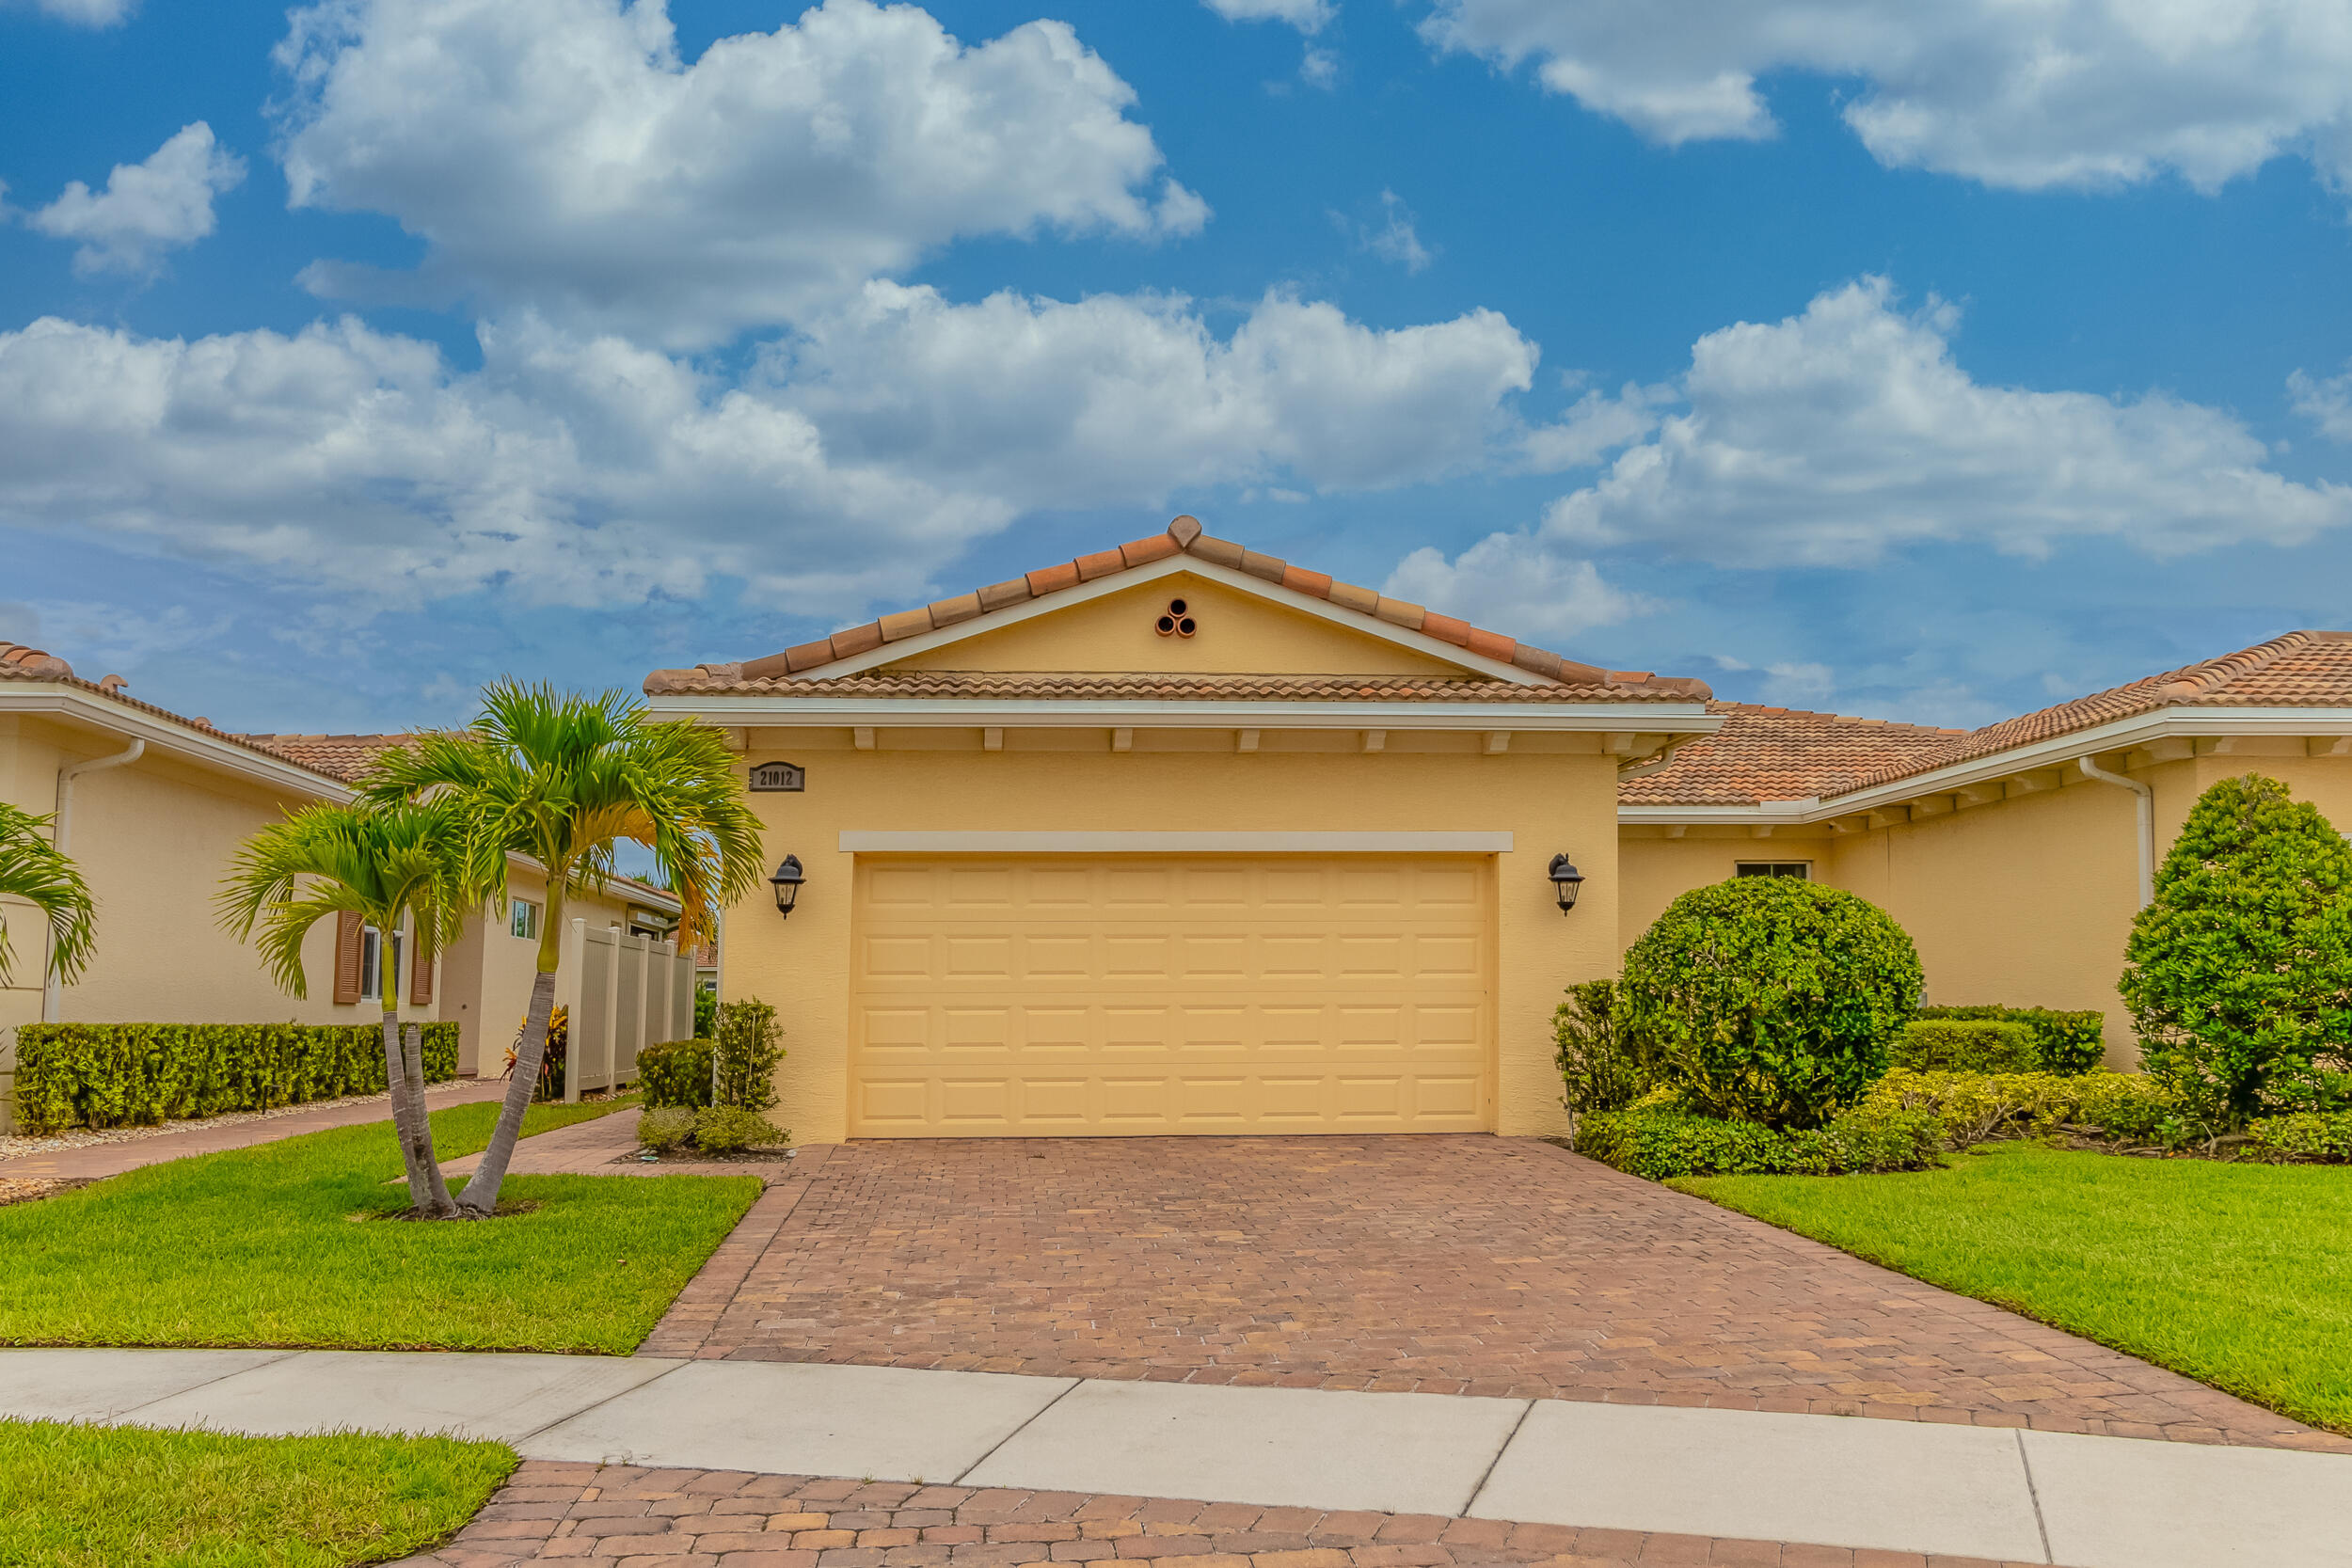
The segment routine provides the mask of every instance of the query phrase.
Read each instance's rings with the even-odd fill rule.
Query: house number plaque
[[[780,761],[758,764],[750,770],[749,788],[753,791],[778,791],[800,792],[804,790],[805,769],[801,766]]]

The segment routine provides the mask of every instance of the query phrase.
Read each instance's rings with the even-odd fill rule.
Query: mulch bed
[[[0,1207],[34,1201],[90,1184],[91,1178],[23,1178],[0,1177]]]

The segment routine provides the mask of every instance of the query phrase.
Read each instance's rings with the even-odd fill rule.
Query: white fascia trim
[[[657,696],[648,700],[648,709],[665,718],[687,717],[728,726],[1100,728],[1196,728],[1591,731],[1688,735],[1712,734],[1725,721],[1698,704],[1519,704],[1238,701],[1035,700],[989,701],[953,698],[793,697],[748,694]]]
[[[349,786],[287,761],[185,725],[58,683],[0,683],[0,713],[48,714],[148,742],[151,754],[161,752],[217,771],[259,781],[283,791],[324,800],[345,801],[355,798]]]
[[[1512,832],[1006,832],[842,831],[838,848],[845,853],[1095,854],[1141,853],[1504,853],[1514,849]]]
[[[1622,825],[1724,822],[1823,821],[2019,773],[2071,763],[2081,757],[2136,749],[2160,739],[2233,736],[2274,736],[2352,734],[2352,708],[2233,708],[2180,706],[2125,718],[2089,729],[2015,747],[1865,790],[1830,797],[1725,806],[1620,806],[1619,820]]]
[[[881,647],[818,667],[807,678],[819,680],[857,674],[927,651],[1174,575],[1189,573],[1346,628],[1370,635],[1425,655],[1519,685],[1550,685],[1545,677],[1422,633],[1276,585],[1239,570],[1181,553],[1139,567],[1129,568],[948,626],[885,643]]]

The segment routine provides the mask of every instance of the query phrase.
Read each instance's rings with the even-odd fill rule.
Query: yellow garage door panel
[[[857,1136],[1361,1131],[1474,1131],[1489,1124],[1486,862],[1474,857],[1064,858],[861,858],[857,891],[850,1132]]]

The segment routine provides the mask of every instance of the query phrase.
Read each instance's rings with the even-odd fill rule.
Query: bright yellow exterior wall
[[[1565,985],[1615,971],[1614,759],[1600,753],[1598,736],[1518,736],[1505,755],[1480,755],[1478,736],[1390,733],[1386,752],[1362,753],[1355,733],[1269,732],[1261,753],[1237,753],[1231,732],[1136,732],[1132,753],[1111,753],[1107,731],[1009,732],[1003,752],[984,752],[978,730],[882,731],[879,750],[854,751],[848,730],[793,732],[753,730],[747,765],[781,757],[807,768],[806,792],[749,795],[764,824],[767,859],[798,853],[808,877],[795,914],[780,920],[765,887],[728,912],[724,997],[759,997],[778,1006],[788,1053],[778,1073],[779,1119],[803,1140],[837,1142],[846,1132],[853,856],[837,848],[842,831],[1007,832],[1232,831],[1513,832],[1515,847],[1495,865],[1496,1130],[1508,1134],[1554,1133],[1565,1129],[1549,1022]],[[1588,878],[1580,910],[1563,917],[1545,874],[1550,855],[1570,850]]]
[[[891,662],[891,669],[1008,672],[1416,674],[1458,677],[1473,673],[1373,635],[1354,632],[1302,610],[1293,610],[1188,573],[1177,574]],[[1153,625],[1171,598],[1184,597],[1201,628],[1193,638],[1161,637]]]
[[[1641,827],[1625,829],[1620,846],[1621,891],[1617,907],[1621,943],[1629,947],[1682,892],[1733,878],[1739,862],[1811,862],[1816,879],[1825,880],[1830,849],[1826,830],[1776,829],[1773,837],[1757,841],[1746,828],[1689,826],[1680,838],[1670,838],[1663,828]]]

